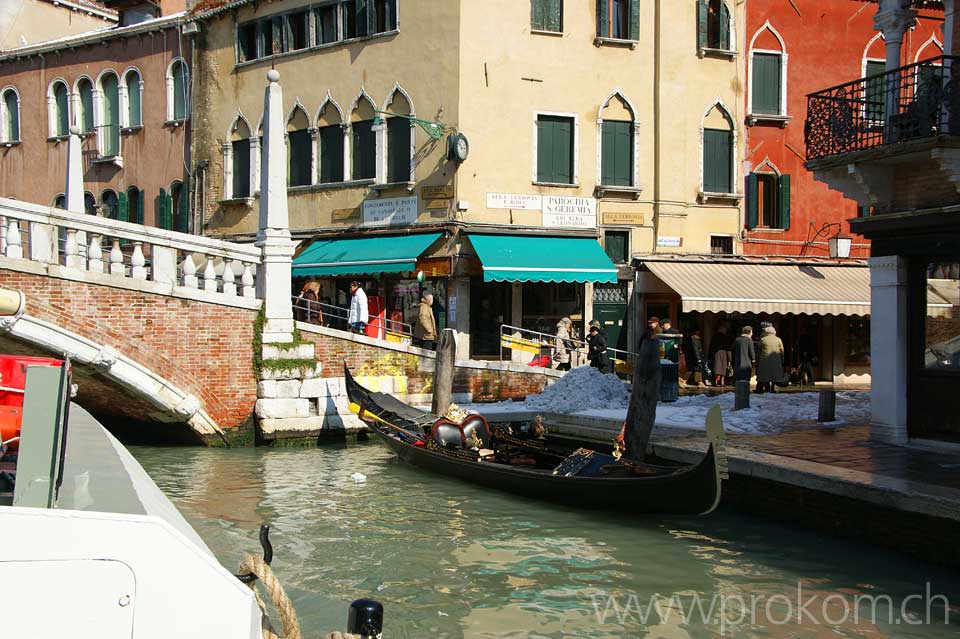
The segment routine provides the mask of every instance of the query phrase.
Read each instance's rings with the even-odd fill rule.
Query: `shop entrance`
[[[628,321],[627,282],[619,282],[615,284],[603,284],[599,283],[594,285],[594,304],[593,311],[594,317],[601,325],[606,334],[609,346],[623,351],[630,351],[628,340]]]
[[[480,278],[473,278],[471,282],[470,344],[471,356],[477,358],[500,358],[500,326],[505,323],[509,324],[512,313],[512,284],[508,282],[485,282]]]

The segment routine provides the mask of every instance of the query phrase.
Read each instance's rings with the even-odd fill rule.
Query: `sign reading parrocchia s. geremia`
[[[544,196],[542,208],[542,225],[546,227],[596,228],[597,224],[597,206],[596,199],[592,198],[557,196]]]
[[[414,196],[401,198],[388,198],[372,200],[364,200],[363,205],[363,226],[387,226],[408,225],[416,222],[418,214],[418,198]]]

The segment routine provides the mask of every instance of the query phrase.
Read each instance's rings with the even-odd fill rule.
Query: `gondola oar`
[[[349,410],[357,415],[359,419],[363,420],[365,415],[367,415],[372,419],[388,427],[424,443],[425,438],[411,431],[395,425],[368,411],[362,406],[352,402],[349,405]]]

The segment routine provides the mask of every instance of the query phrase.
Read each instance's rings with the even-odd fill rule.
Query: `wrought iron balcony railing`
[[[960,134],[960,65],[958,56],[940,56],[820,91],[809,95],[805,133],[808,160],[812,160],[899,143],[911,140],[949,134]]]

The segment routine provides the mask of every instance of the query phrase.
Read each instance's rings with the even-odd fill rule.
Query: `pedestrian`
[[[647,321],[647,334],[648,338],[653,338],[663,332],[660,323],[658,316],[650,316]]]
[[[731,346],[729,336],[725,329],[721,328],[714,338],[713,351],[713,360],[714,384],[717,386],[725,386],[728,368],[732,371],[731,364]]]
[[[436,341],[438,337],[436,323],[432,308],[434,297],[431,292],[425,292],[422,296],[419,307],[417,324],[414,329],[414,344],[423,348],[430,350],[436,350]]]
[[[660,338],[663,345],[664,357],[674,363],[679,363],[680,359],[679,346],[679,339],[675,337]],[[661,335],[672,335],[679,334],[672,327],[671,320],[667,318],[660,321]]]
[[[369,320],[367,296],[359,281],[354,280],[350,282],[349,286],[351,295],[348,320],[351,331],[357,333],[363,333]]]
[[[308,323],[321,324],[323,318],[319,300],[320,283],[315,281],[309,281],[303,286],[297,302],[298,319]]]
[[[734,382],[745,381],[749,382],[752,375],[753,367],[756,357],[752,339],[753,331],[752,327],[748,326],[744,326],[739,337],[734,341],[732,352],[732,362]]]
[[[572,321],[567,317],[563,317],[558,322],[556,326],[555,350],[553,355],[553,359],[556,364],[556,369],[562,371],[569,371],[571,368],[571,352],[574,347],[571,334]]]
[[[709,379],[709,368],[705,360],[700,329],[696,328],[689,335],[686,339],[683,351],[685,361],[689,375],[688,379],[688,383],[701,387],[706,386]]]
[[[610,372],[610,362],[609,355],[607,351],[607,339],[601,330],[599,323],[594,320],[590,324],[589,328],[588,347],[588,359],[591,366],[597,369],[600,373],[607,374]]]
[[[757,368],[757,392],[761,393],[766,391],[775,392],[775,384],[783,381],[784,377],[783,360],[784,348],[781,339],[777,337],[775,328],[770,324],[764,330],[764,335],[760,341],[759,362]]]

